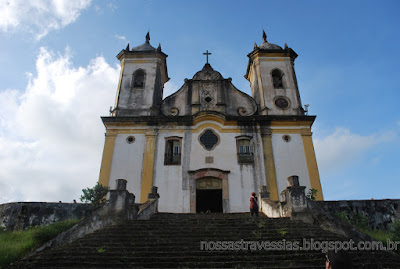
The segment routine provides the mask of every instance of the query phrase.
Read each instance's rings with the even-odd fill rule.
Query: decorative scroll
[[[177,116],[179,113],[179,109],[175,107],[173,107],[173,109],[172,107],[170,111],[172,116]]]

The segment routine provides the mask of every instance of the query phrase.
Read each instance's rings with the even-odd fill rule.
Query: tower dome
[[[267,36],[264,30],[263,31],[263,39],[264,43],[257,47],[261,50],[283,50],[282,47],[279,46],[275,44],[269,43],[267,41]]]

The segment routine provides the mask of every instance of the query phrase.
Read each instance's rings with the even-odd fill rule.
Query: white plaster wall
[[[276,172],[276,176],[278,188],[278,192],[279,196],[284,189],[288,186],[287,178],[290,176],[295,175],[299,176],[299,182],[301,186],[306,186],[306,192],[310,187],[310,183],[307,164],[306,161],[302,139],[301,134],[288,134],[291,138],[290,142],[286,142],[282,139],[283,133],[273,133],[272,136],[272,143],[275,166]]]
[[[124,108],[148,108],[152,105],[152,101],[154,89],[156,74],[157,59],[143,59],[139,62],[133,59],[124,59],[124,66],[120,88],[121,87],[119,95],[119,107]],[[145,70],[145,89],[134,89],[134,92],[131,92],[132,75],[137,69],[141,69]],[[135,103],[135,98],[133,98],[132,93],[135,97],[138,94],[142,96],[140,103]]]
[[[260,58],[260,65],[262,80],[262,86],[264,90],[264,95],[265,105],[270,109],[268,113],[270,114],[287,115],[293,115],[297,114],[295,110],[293,110],[299,108],[299,104],[297,95],[297,91],[294,78],[295,74],[293,72],[289,58],[277,58],[277,61],[268,61]],[[284,74],[283,78],[284,88],[286,89],[275,89],[272,82],[271,71],[276,68],[280,69]],[[277,108],[274,103],[274,96],[286,96],[290,101],[290,106],[288,109],[284,110]],[[278,61],[278,60],[284,59],[284,61]],[[271,60],[271,57],[267,58]]]
[[[183,137],[184,133],[164,131],[160,131],[157,138],[156,153],[154,177],[154,185],[158,187],[158,191],[160,195],[160,198],[158,207],[160,212],[165,212],[182,213],[190,211],[189,206],[189,191],[185,190],[182,190],[182,165],[164,165],[165,143],[165,138],[167,137],[174,136]],[[185,145],[182,145],[181,153],[183,151]],[[181,158],[184,158],[183,153]]]
[[[146,138],[144,134],[130,134],[135,137],[135,142],[130,144],[126,142],[127,137],[131,135],[127,134],[118,134],[115,140],[115,143],[113,157],[110,174],[109,186],[113,189],[115,188],[116,180],[121,178],[127,180],[127,190],[135,195],[136,198],[135,201],[140,201],[141,187],[141,182],[143,162],[143,158],[145,143]]]
[[[190,170],[195,170],[203,168],[214,168],[231,171],[228,175],[228,177],[230,212],[244,212],[249,210],[249,199],[252,191],[258,192],[263,176],[259,173],[255,173],[253,165],[239,165],[237,160],[236,139],[235,137],[244,134],[236,133],[227,133],[219,132],[214,128],[210,128],[206,127],[197,133],[193,133],[192,146],[192,154],[190,162]],[[211,129],[220,136],[220,142],[211,152],[203,148],[199,141],[199,137],[205,129]],[[214,157],[214,164],[205,163],[205,157],[210,156]]]

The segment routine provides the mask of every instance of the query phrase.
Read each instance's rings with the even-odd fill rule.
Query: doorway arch
[[[190,213],[196,213],[198,208],[197,205],[197,199],[202,197],[197,197],[202,195],[207,198],[212,200],[210,204],[214,203],[217,204],[221,201],[222,211],[220,209],[219,212],[228,213],[230,212],[229,201],[229,194],[228,175],[231,171],[226,171],[214,168],[205,168],[196,170],[192,171],[189,171],[190,200]],[[205,192],[201,193],[203,189]],[[199,206],[200,209],[203,206]]]
[[[196,213],[204,213],[208,212],[213,213],[223,213],[222,198],[222,180],[217,178],[209,177],[205,178],[201,178],[196,180]]]

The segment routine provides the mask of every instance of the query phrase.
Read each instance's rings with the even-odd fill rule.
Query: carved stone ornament
[[[195,80],[219,80],[223,79],[222,75],[218,72],[213,69],[210,64],[207,63],[203,68],[203,69],[195,74],[193,78]]]
[[[239,107],[238,110],[238,114],[241,116],[245,116],[247,111],[246,108],[242,107]]]
[[[280,97],[275,100],[275,104],[278,108],[283,109],[287,109],[289,106],[289,101],[286,99],[288,98]]]
[[[172,107],[170,111],[172,116],[177,116],[179,113],[179,109],[175,107],[173,107],[173,109]]]

